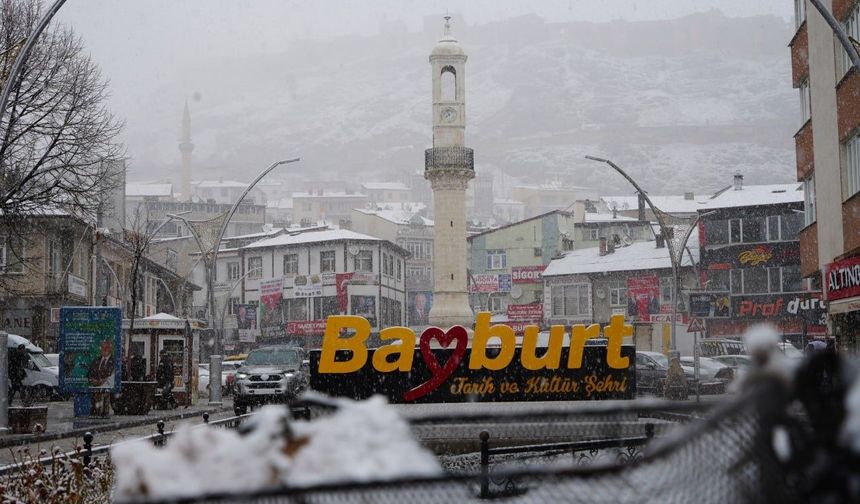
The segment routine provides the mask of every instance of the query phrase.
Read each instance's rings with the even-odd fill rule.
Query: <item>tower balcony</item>
[[[466,169],[474,171],[474,156],[473,149],[459,146],[451,146],[449,147],[436,147],[425,150],[425,170],[447,169],[446,170]]]

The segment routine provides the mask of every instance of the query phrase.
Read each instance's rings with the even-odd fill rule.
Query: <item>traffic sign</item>
[[[704,332],[705,328],[704,319],[695,317],[690,319],[690,322],[687,329],[688,332]]]

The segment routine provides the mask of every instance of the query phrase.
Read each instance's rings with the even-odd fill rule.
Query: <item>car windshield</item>
[[[284,365],[297,366],[300,362],[299,356],[297,351],[289,349],[259,349],[251,352],[245,360],[245,365]]]
[[[652,359],[656,361],[661,367],[666,368],[668,367],[668,359],[665,355],[661,354],[652,354],[654,355],[649,355]]]
[[[41,353],[31,353],[30,355],[32,360],[41,368],[47,367],[51,367],[52,365],[51,363],[45,355]]]

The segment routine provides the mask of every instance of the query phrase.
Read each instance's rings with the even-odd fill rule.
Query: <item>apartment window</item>
[[[860,133],[855,133],[846,144],[846,158],[847,184],[847,192],[845,199],[849,198],[860,191]]]
[[[729,270],[707,270],[706,275],[705,290],[714,291],[730,291],[730,274]]]
[[[803,181],[804,195],[804,208],[803,223],[805,227],[817,221],[816,208],[816,202],[814,177],[811,176]]]
[[[772,268],[767,268],[768,272],[769,282],[769,292],[777,293],[782,291],[782,284],[780,271],[780,267],[770,267]]]
[[[324,320],[330,316],[339,314],[339,305],[337,296],[325,296],[323,297],[317,297],[313,298],[314,303],[313,312],[313,320]]]
[[[402,276],[402,262],[401,260],[397,260],[396,265],[396,280],[400,280]]]
[[[13,237],[0,237],[0,273],[23,273],[23,264],[24,252],[23,245],[20,239]]]
[[[362,272],[373,272],[373,254],[371,250],[362,250],[354,257],[354,267],[355,271]]]
[[[805,4],[806,0],[794,0],[795,25],[796,29],[800,27],[802,23],[806,20],[806,8]]]
[[[767,228],[767,241],[780,241],[780,229],[779,220],[780,220],[778,215],[773,215],[766,218]]]
[[[488,299],[488,308],[490,312],[495,313],[501,313],[505,311],[504,300],[503,296],[495,295],[491,295]]]
[[[743,219],[742,230],[743,242],[748,243],[756,243],[765,241],[765,219],[762,217],[748,217]]]
[[[742,270],[743,276],[743,293],[753,294],[760,293],[767,293],[769,290],[769,276],[768,268],[747,268]]]
[[[803,226],[803,222],[804,216],[800,211],[789,214],[784,214],[780,216],[780,237],[782,241],[790,241],[799,239],[799,232]]]
[[[563,316],[586,317],[590,316],[590,284],[574,284],[563,286],[553,286],[551,289],[551,306],[553,316]]]
[[[258,279],[262,277],[262,256],[257,256],[255,257],[249,257],[247,266],[248,268],[248,272],[247,277],[250,279]]]
[[[487,250],[487,269],[491,270],[506,269],[506,250]]]
[[[805,81],[800,84],[799,89],[800,102],[801,114],[801,126],[809,120],[810,116],[810,93],[808,81]]]
[[[291,321],[299,321],[308,320],[307,298],[297,298],[293,299],[284,299],[283,304],[284,310],[283,314],[286,320]]]
[[[854,38],[856,40],[860,40],[860,10],[856,6],[846,20],[844,27],[847,35]],[[841,45],[839,45],[842,56],[842,74],[844,75],[851,68],[852,64],[851,60],[848,54]]]
[[[239,262],[229,262],[227,264],[228,280],[238,280],[240,276],[240,271]]]
[[[62,277],[62,255],[61,244],[55,240],[49,240],[49,277],[57,283]]]
[[[599,229],[597,228],[592,228],[588,230],[588,240],[591,241],[598,241],[599,239]]]
[[[240,302],[240,298],[238,297],[232,297],[229,299],[228,312],[229,310],[229,315],[236,315],[238,312],[238,306]]]
[[[729,242],[728,224],[726,220],[707,220],[704,225],[705,229],[706,244],[713,245],[725,244]]]
[[[334,272],[336,267],[335,264],[335,251],[320,251],[320,272]]]
[[[627,307],[627,292],[626,281],[616,281],[611,283],[608,285],[610,306],[615,307]]]
[[[782,286],[782,292],[799,292],[803,290],[802,285],[802,279],[799,266],[787,266],[781,268]]]
[[[283,260],[283,267],[284,275],[293,275],[298,274],[298,254],[285,254]]]
[[[742,228],[740,219],[731,219],[729,222],[729,243],[741,243],[741,228]]]
[[[665,304],[671,306],[673,297],[673,279],[670,277],[661,277],[659,281],[660,285],[660,301],[661,305]]]
[[[730,290],[732,294],[739,294],[743,293],[743,271],[740,269],[733,269],[730,273]]]

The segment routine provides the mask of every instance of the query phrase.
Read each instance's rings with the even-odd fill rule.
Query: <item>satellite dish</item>
[[[348,255],[355,256],[360,252],[360,248],[356,245],[352,245],[347,248]]]
[[[513,299],[518,299],[522,297],[523,293],[523,291],[521,287],[517,285],[514,285],[511,289],[511,290],[510,294]]]

